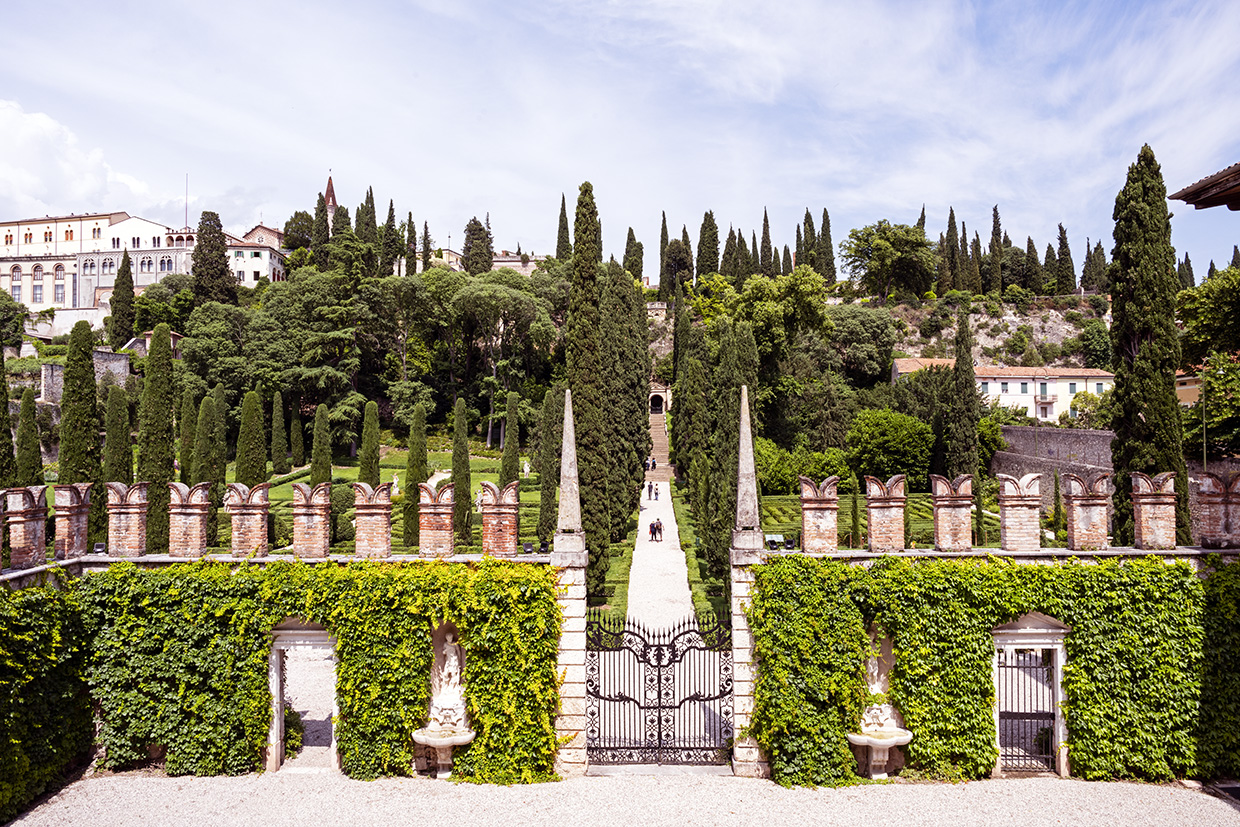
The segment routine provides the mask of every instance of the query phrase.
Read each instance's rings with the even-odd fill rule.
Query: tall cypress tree
[[[666,212],[662,212],[662,220],[659,246],[660,266],[660,299],[665,300],[670,296],[671,286],[666,278],[667,274],[666,257],[666,253],[669,242],[669,236],[667,225]],[[663,294],[666,289],[666,295]]]
[[[1049,242],[1046,248],[1043,266],[1042,268],[1043,282],[1039,287],[1038,292],[1045,295],[1057,292],[1058,284],[1057,280],[1058,276],[1058,270],[1054,247]]]
[[[338,205],[332,216],[332,225],[331,234],[333,238],[343,235],[345,236],[354,235],[350,214],[347,208],[342,205]]]
[[[123,254],[120,266],[116,273],[111,301],[111,316],[108,327],[109,343],[113,351],[119,352],[133,335],[135,313],[134,308],[134,285],[131,260],[127,248]]]
[[[736,233],[734,229],[730,228],[723,250],[719,271],[729,283],[735,284],[737,279],[736,255],[737,249]]]
[[[756,232],[751,232],[751,246],[750,248],[751,258],[749,274],[760,274],[764,273]]]
[[[953,392],[949,400],[948,440],[946,462],[947,474],[951,479],[962,474],[976,474],[978,467],[978,422],[981,414],[972,358],[973,338],[971,332],[968,311],[963,306],[958,315],[955,342],[955,357],[952,380]],[[980,486],[980,481],[975,480],[975,485]]]
[[[379,433],[378,410],[377,401],[367,401],[364,411],[361,449],[358,456],[359,464],[358,481],[369,485],[373,488],[377,488],[380,480],[379,457]]]
[[[231,437],[230,416],[230,408],[227,401],[227,392],[221,381],[212,389],[212,393],[216,414],[217,439],[223,448],[226,461],[233,446]]]
[[[710,408],[714,414],[711,442],[709,478],[706,487],[706,516],[703,527],[703,546],[709,570],[713,576],[721,577],[726,574],[736,507],[738,458],[736,447],[739,437],[740,387],[743,382],[735,332],[725,316],[716,320],[718,335],[718,352],[710,396]]]
[[[167,552],[169,540],[169,495],[168,484],[173,478],[173,462],[174,440],[173,421],[169,413],[174,407],[172,356],[169,325],[161,322],[154,330],[149,354],[146,360],[146,373],[140,411],[140,426],[138,442],[138,480],[151,483],[148,489],[147,548],[149,553],[158,554]]]
[[[824,207],[815,256],[816,271],[832,284],[837,280],[837,274],[831,232],[830,221],[828,211]]]
[[[123,389],[118,386],[111,386],[107,399],[103,475],[104,482],[120,482],[128,485],[133,483],[133,458],[131,428],[127,398]],[[187,482],[192,479],[193,465],[193,435],[190,434],[190,449],[188,453],[182,452],[182,464],[189,462],[189,469],[183,468],[183,472],[188,471],[182,478],[182,482]],[[196,424],[196,410],[193,419]],[[189,398],[192,405],[192,394]]]
[[[226,467],[226,457],[225,448],[218,439],[219,421],[214,394],[207,394],[199,404],[193,465],[190,484],[210,482],[207,534],[208,545],[214,547],[218,541],[218,509],[222,502]]]
[[[939,297],[950,289],[950,273],[948,262],[947,246],[944,233],[940,233],[939,241],[936,250],[936,277],[935,290]]]
[[[642,244],[636,240],[633,229],[629,227],[623,263],[624,268],[638,284],[644,284],[643,277],[643,264],[644,248]]]
[[[519,478],[519,405],[520,395],[514,391],[510,391],[507,396],[505,415],[504,438],[499,484],[501,488]]]
[[[1233,257],[1229,265],[1230,268],[1240,268],[1240,245],[1233,245]]]
[[[601,596],[609,561],[610,524],[607,436],[610,412],[606,411],[601,356],[600,294],[597,262],[599,254],[598,215],[590,182],[584,182],[580,188],[574,227],[575,250],[569,312],[566,325],[567,379],[573,395],[583,527],[589,555],[587,591]]]
[[[813,218],[810,210],[806,208],[802,224],[802,246],[795,263],[808,265],[817,272],[817,236]]]
[[[694,280],[695,269],[692,247],[686,227],[682,224],[682,232],[681,241],[687,260],[687,266],[681,271],[688,274],[683,277],[682,284],[691,284]],[[601,232],[600,234],[600,252],[601,250]]]
[[[231,268],[227,253],[227,244],[219,215],[211,211],[202,211],[196,242],[191,255],[192,261],[193,291],[196,305],[214,301],[229,304],[237,304],[237,280]]]
[[[959,238],[954,210],[953,206],[949,210],[949,216],[945,239],[946,243],[947,276],[944,282],[940,285],[939,292],[940,296],[951,290],[958,289],[963,279],[960,261]]]
[[[267,474],[266,440],[263,425],[263,417],[261,397],[257,391],[250,391],[244,396],[237,446],[235,474],[236,481],[251,488],[268,479]]]
[[[327,249],[327,245],[330,239],[330,228],[327,208],[324,195],[319,193],[315,209],[311,240],[311,250],[313,263],[319,270],[327,270],[329,263],[329,255]]]
[[[284,425],[284,415],[282,395],[277,391],[273,396],[272,406],[271,451],[272,470],[274,474],[285,475],[291,471]]]
[[[405,225],[405,248],[403,254],[405,260],[404,273],[409,276],[418,272],[418,266],[417,250],[418,246],[418,236],[416,224],[410,210]]]
[[[804,263],[806,259],[804,249],[805,251],[802,231],[802,227],[799,223],[795,229],[795,247],[794,254],[798,263]]]
[[[981,260],[982,256],[981,252],[980,237],[976,231],[972,242],[970,258],[970,289],[975,293],[981,293],[983,290],[983,286],[981,274]]]
[[[424,271],[430,268],[432,257],[431,250],[433,241],[429,233],[429,226],[427,221],[424,221],[421,245],[422,249],[422,265]]]
[[[545,541],[551,538],[556,529],[558,506],[557,491],[560,468],[560,455],[563,431],[564,386],[556,383],[545,395],[540,415],[538,433],[539,510],[537,533],[539,539]]]
[[[785,244],[783,248],[783,252],[781,266],[781,271],[783,275],[790,275],[793,269],[792,257],[789,247]]]
[[[14,438],[11,423],[0,431],[0,488],[15,486],[16,476],[16,468]],[[3,343],[0,343],[0,388],[7,411],[9,393]],[[10,419],[6,415],[5,422],[9,423]],[[63,444],[63,430],[62,432],[62,446]],[[0,531],[0,537],[4,532]]]
[[[736,277],[733,283],[738,293],[743,291],[743,287],[749,276],[753,274],[752,261],[747,243],[743,236],[743,231],[738,231],[737,236],[736,259],[735,267]]]
[[[98,425],[97,396],[93,358],[93,337],[89,322],[79,320],[71,331],[65,365],[61,406],[60,450],[59,455],[59,483],[92,483],[89,517],[89,535],[92,541],[101,540],[107,530],[106,494],[100,482],[102,471]],[[9,473],[15,482],[16,466],[12,451],[12,437],[0,441],[0,463],[9,464]],[[167,408],[162,415],[167,423]]]
[[[1175,472],[1177,532],[1180,544],[1190,543],[1187,476],[1182,450],[1182,421],[1175,390],[1175,372],[1182,358],[1173,309],[1178,287],[1165,187],[1161,170],[1149,145],[1145,145],[1128,171],[1126,184],[1117,196],[1113,214],[1114,232],[1111,340],[1115,369],[1112,459],[1114,470],[1114,533],[1116,545],[1131,545],[1134,536],[1131,477],[1133,471],[1151,474]]]
[[[760,257],[761,273],[769,278],[773,278],[777,274],[776,269],[777,265],[771,244],[769,221],[767,211],[764,207],[762,241],[761,239]]]
[[[696,269],[699,278],[719,270],[719,237],[718,228],[712,211],[706,211],[700,228],[697,254]]]
[[[197,431],[197,405],[192,391],[187,387],[183,393],[179,420],[180,432],[180,442],[179,451],[180,471],[179,478],[182,483],[188,484],[192,478],[196,431]],[[109,395],[108,406],[108,415],[111,415],[111,398]],[[129,425],[127,414],[125,427],[128,433]],[[129,463],[132,467],[132,456]]]
[[[453,421],[452,477],[454,485],[454,499],[453,524],[458,544],[467,546],[472,544],[472,510],[473,502],[472,481],[468,440],[468,417],[464,397],[458,397],[454,406]],[[578,244],[577,253],[582,248]]]
[[[24,391],[20,408],[17,436],[16,466],[17,486],[36,486],[45,484],[38,428],[35,419],[35,401],[33,389],[28,387]]]
[[[379,260],[379,277],[386,277],[394,274],[395,264],[401,255],[402,249],[394,209],[394,201],[390,199],[389,204],[389,209],[382,236]]]
[[[925,206],[923,202],[920,214],[915,226],[921,233],[924,238],[925,236],[925,229],[926,217]]]
[[[1059,226],[1058,249],[1056,259],[1056,289],[1059,294],[1064,295],[1076,292],[1076,276],[1066,231],[1062,223]]]
[[[295,403],[292,408],[289,427],[290,457],[292,465],[298,467],[305,465],[304,430],[300,417],[300,403]]]
[[[992,233],[989,248],[990,259],[988,263],[985,288],[987,292],[995,292],[1002,291],[1003,282],[1001,273],[1004,245],[999,213],[997,204],[993,207],[992,218]]]
[[[1183,262],[1179,265],[1178,272],[1181,289],[1191,289],[1196,286],[1195,277],[1189,255],[1186,252]]]
[[[1031,236],[1027,236],[1027,241],[1025,263],[1025,279],[1023,287],[1036,293],[1040,293],[1043,280],[1042,267],[1036,246]]]
[[[332,457],[330,431],[327,405],[319,404],[316,408],[313,429],[311,475],[310,485],[314,487],[320,484],[331,481],[332,469],[331,461]]]
[[[573,250],[569,224],[566,211],[566,197],[562,192],[561,208],[559,219],[556,252],[556,257],[558,261],[567,263],[572,258]]]
[[[408,441],[408,453],[405,474],[405,492],[402,510],[403,534],[404,545],[409,548],[417,548],[420,543],[419,510],[420,493],[417,484],[426,482],[428,478],[428,464],[426,430],[426,410],[424,405],[420,403],[415,406]]]

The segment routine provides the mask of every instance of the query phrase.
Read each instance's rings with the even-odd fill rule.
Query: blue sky
[[[229,229],[243,231],[259,221],[280,226],[294,209],[310,209],[331,168],[340,202],[354,209],[373,185],[382,220],[390,197],[399,216],[429,222],[436,243],[457,246],[469,217],[489,213],[498,248],[553,251],[560,193],[572,203],[581,180],[593,181],[603,223],[605,251],[620,256],[629,225],[646,247],[646,272],[656,273],[660,210],[676,236],[686,223],[695,246],[702,213],[711,208],[721,225],[761,231],[762,209],[769,209],[774,242],[788,245],[805,208],[830,210],[834,238],[881,218],[912,224],[924,202],[932,235],[944,229],[949,206],[987,241],[993,204],[1018,245],[1030,234],[1042,250],[1064,222],[1079,272],[1087,236],[1111,247],[1113,199],[1143,142],[1155,148],[1170,192],[1240,160],[1240,2],[792,2],[441,0],[261,3],[33,2],[6,3],[6,49],[0,52],[0,217],[117,209],[172,224],[183,224],[185,175],[189,174],[190,222],[205,208],[218,211]],[[1220,208],[1197,212],[1174,202],[1173,242],[1202,278],[1211,257],[1223,265],[1240,239],[1240,215]]]

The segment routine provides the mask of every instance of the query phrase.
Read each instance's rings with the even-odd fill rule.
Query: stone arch
[[[992,672],[995,691],[994,718],[998,754],[994,775],[1001,778],[1006,772],[1003,728],[1006,719],[1010,728],[1034,720],[1033,715],[1047,715],[1046,721],[1051,750],[1050,765],[1044,768],[1066,778],[1070,774],[1066,724],[1063,712],[1065,697],[1063,686],[1063,670],[1066,660],[1064,640],[1073,629],[1052,617],[1035,611],[1025,614],[1013,621],[996,627],[992,631],[995,647]],[[1043,689],[1042,696],[1048,703],[1025,703],[1021,711],[1007,713],[1013,717],[1005,719],[1004,698],[1005,681],[1014,680],[1018,692]],[[1034,737],[1041,737],[1041,727],[1035,727]],[[1049,713],[1041,708],[1046,705],[1053,707]],[[1031,658],[1029,653],[1041,653]],[[1041,686],[1043,678],[1048,685]],[[1020,739],[1009,737],[1010,742]]]
[[[340,759],[334,722],[340,714],[335,694],[337,661],[336,654],[336,640],[323,626],[295,617],[288,617],[272,629],[272,645],[268,666],[269,685],[272,701],[272,714],[266,751],[266,770],[271,771],[279,770],[284,760],[285,747],[283,705],[285,693],[285,656],[287,652],[297,650],[326,651],[331,653],[333,692],[331,714],[332,725],[329,747],[330,765],[328,771],[340,772]]]
[[[649,400],[648,409],[650,414],[660,414],[664,413],[671,408],[672,402],[672,387],[655,382],[651,382],[649,389]]]

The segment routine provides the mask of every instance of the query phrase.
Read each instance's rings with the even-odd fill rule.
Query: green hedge
[[[344,566],[276,562],[263,567],[202,562],[148,571],[123,563],[76,582],[93,647],[87,677],[102,719],[100,738],[106,766],[122,766],[145,758],[147,745],[165,745],[169,774],[235,774],[258,769],[272,709],[266,674],[272,626],[291,615],[324,625],[337,639],[337,736],[344,772],[357,779],[411,773],[413,756],[412,732],[426,723],[430,693],[431,629],[445,619],[457,624],[467,656],[464,681],[470,719],[478,738],[457,754],[454,776],[497,783],[531,782],[552,777],[556,745],[554,715],[558,700],[556,661],[560,617],[553,571],[548,568],[487,560],[475,566],[434,563],[403,564],[357,562]]]
[[[891,637],[896,658],[890,677],[890,697],[915,737],[905,750],[910,766],[936,777],[977,778],[989,774],[996,761],[991,629],[1036,609],[1073,627],[1065,641],[1064,706],[1073,775],[1089,779],[1135,778],[1153,780],[1234,772],[1240,755],[1238,689],[1240,577],[1236,565],[1221,567],[1203,582],[1187,564],[1151,559],[1025,567],[1002,561],[885,559],[868,570],[834,561],[789,557],[756,568],[756,591],[750,613],[759,669],[752,732],[770,756],[773,776],[783,784],[848,783],[856,769],[843,735],[857,724],[865,698],[863,671],[864,627],[873,621]]]
[[[6,822],[57,779],[90,745],[93,732],[89,699],[81,676],[84,659],[83,639],[79,609],[71,594],[49,587],[30,588],[13,592],[0,587],[0,734],[0,822]]]

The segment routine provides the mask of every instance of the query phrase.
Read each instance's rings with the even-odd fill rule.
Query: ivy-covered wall
[[[1239,565],[1220,566],[1204,581],[1187,565],[1154,559],[1025,567],[1005,561],[887,559],[867,570],[836,561],[780,557],[756,569],[757,587],[750,615],[759,667],[752,732],[770,759],[773,776],[783,784],[828,784],[854,781],[855,765],[844,736],[857,725],[867,692],[863,678],[867,624],[874,621],[891,637],[896,658],[890,677],[890,695],[915,737],[905,750],[910,766],[937,777],[976,778],[991,772],[997,757],[993,716],[992,629],[1029,611],[1041,611],[1073,627],[1065,642],[1064,707],[1073,775],[1089,779],[1155,779],[1234,772],[1240,758],[1240,686]]]
[[[347,566],[272,563],[264,567],[201,562],[154,570],[123,563],[75,582],[72,587],[82,607],[90,655],[85,674],[103,723],[99,738],[108,767],[145,759],[148,745],[164,745],[169,774],[235,774],[258,769],[270,718],[267,669],[271,628],[285,617],[294,616],[324,625],[337,639],[337,737],[345,773],[358,779],[411,773],[413,757],[412,732],[426,723],[430,686],[432,628],[445,619],[457,624],[467,656],[463,681],[475,742],[458,752],[453,775],[497,783],[529,782],[552,777],[556,746],[554,715],[558,699],[556,665],[560,618],[553,570],[546,567],[487,560],[475,566],[441,563],[353,563]]]

